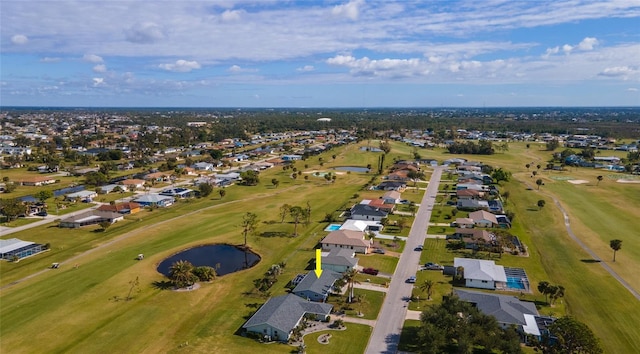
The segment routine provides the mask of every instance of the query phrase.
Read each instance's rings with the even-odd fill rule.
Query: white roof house
[[[462,258],[454,258],[454,267],[464,267],[464,272],[465,286],[467,287],[489,289],[496,289],[496,283],[506,283],[507,281],[506,274],[503,266],[496,265],[494,261],[476,259]]]

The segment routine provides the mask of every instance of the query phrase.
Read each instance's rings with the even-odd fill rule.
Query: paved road
[[[415,275],[419,266],[421,252],[413,251],[416,246],[424,244],[426,232],[435,200],[441,175],[444,167],[440,166],[435,168],[413,224],[403,252],[398,263],[375,327],[371,336],[366,350],[366,354],[383,353],[397,353],[400,335],[407,312],[407,304],[412,292],[413,284],[406,283],[406,279],[411,275]]]

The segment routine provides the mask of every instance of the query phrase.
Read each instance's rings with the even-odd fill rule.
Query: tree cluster
[[[455,353],[488,352],[500,351],[506,353],[522,353],[519,336],[514,326],[503,330],[494,317],[482,313],[470,303],[462,301],[456,296],[444,297],[442,304],[430,307],[421,314],[421,326],[418,331],[417,348],[420,353]]]
[[[598,340],[587,325],[571,317],[562,317],[548,327],[548,333],[543,334],[541,340],[534,338],[530,338],[531,345],[545,354],[599,354],[603,352]]]
[[[553,285],[546,281],[541,281],[538,285],[537,289],[540,293],[545,295],[545,301],[551,305],[559,298],[564,297],[565,293],[565,288],[560,285]]]
[[[455,142],[447,147],[448,152],[454,154],[467,154],[488,155],[492,155],[495,151],[492,145],[491,141],[485,140],[481,140],[478,142],[469,141],[461,142]]]

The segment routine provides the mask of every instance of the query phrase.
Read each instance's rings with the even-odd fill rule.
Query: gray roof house
[[[332,249],[327,255],[322,257],[322,268],[325,270],[329,270],[334,271],[339,273],[343,273],[347,271],[356,267],[358,263],[358,259],[353,257],[355,253],[353,250],[345,249]]]
[[[539,314],[534,303],[520,300],[513,296],[492,294],[474,291],[455,289],[454,292],[461,300],[472,303],[478,310],[487,315],[493,316],[504,329],[514,324],[522,334],[523,333],[539,336],[540,332],[536,322],[536,318]]]
[[[300,283],[293,289],[292,293],[310,301],[322,302],[326,301],[327,298],[332,289],[334,282],[341,278],[342,274],[336,272],[331,270],[323,270],[320,278],[317,277],[315,271],[310,271]]]
[[[454,260],[454,267],[464,267],[464,272],[465,286],[473,288],[493,289],[494,290],[498,287],[502,287],[507,281],[506,275],[504,267],[500,265],[496,265],[494,261],[456,257]]]
[[[287,342],[294,328],[298,326],[304,317],[308,315],[315,315],[316,319],[327,320],[333,306],[329,304],[308,301],[292,294],[288,294],[268,299],[266,303],[261,306],[242,327],[246,331],[260,334],[270,340]]]
[[[351,209],[351,214],[350,218],[356,220],[368,220],[379,221],[387,217],[388,213],[383,211],[378,208],[374,207],[364,204],[355,204]]]

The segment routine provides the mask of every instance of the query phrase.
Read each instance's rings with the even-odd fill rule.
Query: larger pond
[[[370,169],[366,167],[352,166],[340,166],[338,167],[337,167],[332,168],[336,170],[345,171],[358,172],[365,173],[370,171]]]
[[[250,251],[239,248],[235,246],[224,244],[217,244],[213,245],[207,245],[199,246],[185,250],[170,257],[165,259],[157,266],[157,271],[168,277],[171,265],[176,262],[182,260],[187,261],[196,266],[209,266],[215,268],[218,275],[223,275],[235,272],[252,267],[260,261],[260,257],[256,254]]]

